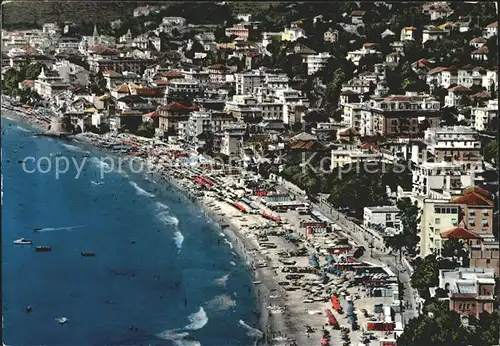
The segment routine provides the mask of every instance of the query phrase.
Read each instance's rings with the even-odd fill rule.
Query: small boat
[[[32,307],[31,306],[27,306],[25,309],[26,312],[29,313],[32,311]]]
[[[258,285],[256,284],[260,284],[263,282],[261,281],[253,281],[253,284]]]
[[[47,246],[36,246],[35,250],[37,251],[35,252],[50,252],[52,250],[51,247]]]
[[[68,318],[64,317],[60,317],[55,319],[58,323],[62,325],[66,323],[68,320]]]
[[[90,154],[82,154],[82,157],[90,157]]]
[[[21,164],[25,162],[22,160],[18,160],[17,163],[21,163]]]
[[[95,253],[93,252],[81,252],[81,256],[84,257],[94,257],[95,255]]]
[[[41,231],[41,228],[35,228],[34,227],[33,232],[37,232]]]
[[[14,240],[13,243],[17,245],[30,245],[32,244],[32,240],[27,239],[23,238],[19,238],[21,239]]]

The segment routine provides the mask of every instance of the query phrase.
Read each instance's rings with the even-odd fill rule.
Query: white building
[[[243,137],[245,133],[246,129],[246,123],[234,123],[232,124],[228,124],[223,127],[223,131],[221,143],[221,153],[227,156],[238,156],[242,153],[243,145]]]
[[[66,60],[62,60],[64,61],[59,61],[55,63],[52,67],[53,70],[57,71],[59,75],[64,83],[77,84],[84,86],[87,86],[89,79],[89,73],[86,69],[81,66],[71,63]]]
[[[346,58],[348,60],[352,61],[354,65],[358,66],[361,59],[363,57],[367,55],[373,55],[380,56],[383,54],[379,51],[375,50],[375,49],[363,46],[361,49],[348,52]]]
[[[400,36],[400,41],[404,41],[415,40],[416,30],[418,30],[414,27],[413,26],[409,27],[406,27],[402,28]]]
[[[261,70],[252,70],[252,71],[240,73],[236,73],[235,76],[236,91],[236,95],[241,95],[250,94],[254,92],[256,88],[264,86],[264,82],[266,77],[264,72]]]
[[[327,63],[331,56],[329,53],[325,53],[323,52],[316,55],[309,55],[305,58],[305,62],[307,65],[307,71],[308,75],[312,75],[321,70]]]
[[[185,18],[181,17],[163,17],[162,20],[162,24],[166,26],[173,27],[182,28],[186,26],[187,22],[187,21]]]
[[[468,88],[462,85],[458,85],[456,86],[448,89],[448,94],[445,98],[445,106],[450,107],[458,107],[463,97],[466,97],[471,94],[471,90]]]
[[[471,111],[472,124],[474,128],[478,131],[484,131],[490,129],[490,125],[493,118],[498,118],[498,100],[489,100],[487,105],[484,107],[473,107]]]
[[[465,188],[474,185],[474,174],[473,170],[467,168],[467,164],[462,163],[442,162],[424,162],[413,169],[413,186],[412,191],[415,195],[432,197],[432,190],[439,191],[456,191],[457,195]]]
[[[422,33],[422,44],[423,44],[428,41],[436,41],[442,39],[449,32],[436,27],[427,27],[429,28],[423,30]]]
[[[364,226],[368,228],[372,228],[376,225],[382,226],[384,228],[394,228],[400,230],[401,225],[400,220],[399,213],[399,209],[395,206],[379,206],[375,207],[364,207],[364,215],[363,222]]]
[[[494,36],[498,36],[498,21],[495,22],[488,25],[487,25],[484,31],[484,37],[488,39],[489,38]]]
[[[333,149],[331,152],[331,164],[330,169],[333,170],[338,167],[350,166],[354,166],[354,167],[349,169],[355,169],[355,167],[358,164],[369,162],[381,162],[382,158],[382,154],[378,153],[371,153],[357,149],[353,150],[341,150]]]

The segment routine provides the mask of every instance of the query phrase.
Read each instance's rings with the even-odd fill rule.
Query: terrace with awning
[[[278,217],[268,213],[264,211],[261,213],[261,217],[262,216],[265,218],[278,223],[281,223],[281,219]]]

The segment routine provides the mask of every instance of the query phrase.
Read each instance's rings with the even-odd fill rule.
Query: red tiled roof
[[[221,64],[214,64],[216,65],[212,65],[207,68],[210,70],[226,70],[230,69],[226,66]]]
[[[154,112],[146,113],[148,114],[143,114],[143,117],[156,117],[160,115],[155,111]]]
[[[487,26],[487,27],[496,28],[498,27],[498,21],[495,22],[488,25]]]
[[[452,66],[448,67],[447,67],[439,66],[441,67],[437,67],[429,71],[428,74],[432,74],[439,73],[443,71],[454,71],[456,68]]]
[[[176,71],[169,71],[167,72],[162,74],[162,76],[169,78],[183,78],[184,76],[184,74],[180,72]]]
[[[153,83],[157,85],[166,85],[170,83],[166,80],[162,79],[156,79],[158,80],[153,80]]]
[[[320,150],[324,149],[324,146],[320,143],[314,140],[307,140],[309,141],[301,140],[297,140],[290,144],[290,149],[312,150]]]
[[[351,14],[351,16],[364,16],[365,12],[366,11],[353,11]]]
[[[472,91],[468,88],[462,85],[458,85],[448,89],[448,91],[457,92],[459,92],[468,93]]]
[[[34,83],[34,81],[32,80],[25,80],[22,82],[23,86],[28,87],[33,87]]]
[[[441,237],[444,238],[449,238],[468,239],[474,239],[479,238],[478,236],[471,232],[461,227],[456,227],[454,228],[441,233]]]
[[[408,27],[404,27],[403,30],[409,30],[413,31],[417,30],[417,28],[412,26]]]
[[[340,95],[359,95],[359,94],[349,89],[345,89],[347,90],[341,92]]]
[[[449,203],[458,204],[462,204],[470,206],[493,206],[493,202],[487,197],[487,192],[483,193],[484,190],[480,189],[466,192],[461,196],[456,197]]]
[[[488,54],[489,52],[488,46],[484,45],[483,46],[476,50],[471,53],[472,54]]]
[[[379,144],[376,142],[366,142],[368,143],[364,143],[359,146],[361,148],[359,149],[367,150],[372,149],[376,150],[379,149]]]
[[[137,95],[146,96],[159,96],[163,94],[162,90],[155,88],[136,88],[135,90]]]
[[[89,47],[88,50],[90,52],[102,55],[119,55],[119,52],[113,49],[107,47],[101,44],[97,44]]]
[[[188,112],[195,111],[199,110],[199,108],[195,106],[187,106],[177,102],[173,102],[166,105],[160,106],[160,109],[168,111],[175,111],[180,112],[178,111]]]
[[[348,136],[350,135],[355,136],[359,136],[359,133],[351,128],[346,129],[342,130],[337,133],[340,136]]]
[[[472,95],[473,98],[478,98],[489,99],[493,96],[488,92],[486,91],[482,91]]]
[[[470,42],[471,43],[485,43],[488,41],[485,38],[481,37],[475,37],[477,38],[473,38]]]

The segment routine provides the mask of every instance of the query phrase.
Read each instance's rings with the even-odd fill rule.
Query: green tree
[[[496,166],[498,163],[499,152],[498,147],[498,141],[496,140],[491,140],[485,145],[484,152],[484,159],[489,162],[494,163],[495,163]]]
[[[412,264],[414,268],[414,272],[411,278],[411,283],[412,287],[422,290],[428,289],[430,287],[436,287],[439,282],[438,275],[439,277],[439,267],[438,262],[435,255],[429,255],[424,258],[417,257]]]
[[[433,316],[431,317],[427,314],[423,314],[416,318],[412,318],[406,326],[403,333],[398,339],[398,346],[413,346],[417,345],[436,346],[468,346],[469,331],[463,325],[459,314],[449,310],[448,301],[439,301],[434,303],[430,312]]]
[[[450,259],[455,262],[457,267],[458,267],[460,263],[466,263],[468,259],[468,251],[463,242],[457,238],[453,237],[443,242],[443,247],[441,251],[441,256]]]
[[[140,124],[137,130],[137,135],[140,136],[148,138],[153,138],[155,134],[155,130],[154,123],[152,122],[142,122],[144,123]]]

